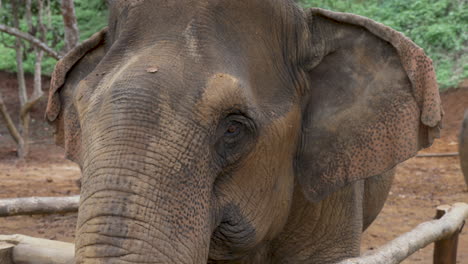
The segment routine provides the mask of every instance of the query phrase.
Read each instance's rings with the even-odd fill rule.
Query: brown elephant
[[[468,108],[465,112],[460,133],[459,146],[459,155],[461,167],[462,171],[464,175],[466,185],[468,186]]]
[[[331,263],[359,254],[360,234],[379,213],[388,193],[395,165],[413,156],[421,149],[429,146],[438,135],[442,111],[432,63],[422,50],[402,34],[364,17],[318,9],[301,10],[292,0],[151,0],[109,0],[109,25],[66,55],[55,67],[46,116],[56,126],[58,143],[63,145],[68,157],[80,165],[82,172],[82,188],[76,235],[76,262],[81,263]]]

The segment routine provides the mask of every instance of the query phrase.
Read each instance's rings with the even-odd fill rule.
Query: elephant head
[[[335,213],[345,201],[324,205],[328,198],[361,180],[384,173],[429,145],[438,134],[442,111],[432,64],[421,49],[401,34],[385,26],[363,17],[317,9],[302,10],[291,1],[269,0],[230,1],[220,0],[182,0],[174,1],[114,0],[109,2],[110,15],[108,27],[92,36],[58,62],[53,75],[46,116],[56,127],[57,143],[63,145],[68,157],[81,165],[82,183],[76,242],[77,263],[210,263],[233,261],[245,263],[300,263],[311,259],[316,252],[301,253],[301,261],[293,261],[276,253],[281,248],[285,230],[306,221],[319,221],[303,210],[312,206],[317,213]],[[298,245],[311,238],[315,244],[336,243],[325,236],[317,238],[303,236],[293,240]],[[359,207],[346,206],[346,210],[357,213]]]

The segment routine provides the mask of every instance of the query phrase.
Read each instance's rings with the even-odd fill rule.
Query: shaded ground
[[[435,213],[435,206],[442,204],[449,204],[459,201],[468,202],[468,194],[460,169],[458,157],[436,158],[420,158],[411,159],[400,166],[388,200],[382,212],[372,226],[365,232],[362,245],[363,251],[382,245],[402,233],[410,230],[420,223],[432,219]],[[35,196],[56,196],[73,195],[80,193],[74,181],[79,178],[79,170],[76,165],[64,159],[61,149],[53,145],[51,128],[43,120],[43,110],[45,106],[45,99],[33,112],[32,135],[31,155],[22,163],[17,162],[15,156],[15,147],[1,120],[0,123],[0,198]],[[18,233],[51,239],[73,242],[76,218],[76,213],[65,215],[35,216],[21,216],[0,218],[0,234],[11,234]],[[452,89],[442,95],[446,115],[442,139],[425,152],[456,152],[458,131],[463,114],[463,109],[468,108],[468,87],[460,89]],[[11,112],[17,107],[15,75],[0,73],[0,88]],[[432,255],[432,245],[416,253],[403,263],[431,263]],[[468,228],[465,227],[459,242],[459,263],[468,264]]]

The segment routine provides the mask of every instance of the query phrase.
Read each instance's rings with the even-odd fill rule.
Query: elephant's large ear
[[[352,182],[377,175],[392,168],[397,164],[413,156],[421,149],[431,145],[435,137],[439,137],[439,130],[443,113],[432,62],[417,45],[397,31],[364,17],[314,8],[306,12],[310,34],[310,63],[307,70],[310,78],[310,95],[305,102],[300,150],[297,157],[298,178],[306,196],[313,201],[319,201],[331,193]]]
[[[55,125],[55,132],[56,144],[63,146],[68,158],[74,161],[79,162],[80,157],[81,133],[80,125],[75,107],[73,104],[73,96],[75,89],[79,82],[87,76],[97,65],[105,54],[105,44],[107,28],[104,28],[79,45],[66,54],[62,59],[58,61],[52,74],[51,84],[49,92],[48,104],[46,110],[46,119]]]

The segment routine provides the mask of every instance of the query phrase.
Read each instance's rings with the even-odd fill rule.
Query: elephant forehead
[[[194,107],[194,111],[197,119],[202,125],[207,126],[220,119],[224,115],[239,111],[256,120],[262,125],[268,126],[273,122],[286,118],[297,105],[294,100],[285,100],[281,105],[277,104],[270,104],[273,100],[267,95],[255,88],[249,80],[240,76],[236,76],[226,73],[215,73],[206,80],[206,84],[203,88],[201,96],[197,97],[196,103]]]
[[[110,1],[111,15],[109,26],[112,44],[108,53],[95,71],[106,75],[98,84],[94,98],[96,102],[103,99],[101,95],[111,91],[115,92],[140,90],[150,97],[166,101],[177,113],[182,107],[186,110],[203,111],[203,115],[210,117],[209,108],[217,111],[243,104],[251,108],[260,107],[264,113],[273,116],[279,116],[286,113],[295,97],[295,70],[291,70],[291,65],[297,65],[298,44],[301,36],[297,31],[305,31],[299,24],[304,23],[302,11],[297,8],[292,1],[268,0],[232,1],[221,0],[139,1],[116,1]],[[231,77],[215,78],[217,73],[229,73]],[[123,20],[114,24],[113,20]],[[119,15],[122,11],[126,15]]]
[[[196,49],[202,46],[216,45],[231,42],[239,47],[245,43],[253,41],[258,42],[263,40],[270,43],[270,49],[275,45],[291,37],[297,36],[295,29],[303,30],[299,25],[303,22],[303,14],[293,1],[283,0],[244,0],[240,1],[220,0],[180,0],[176,1],[138,0],[122,1],[115,0],[110,3],[111,14],[109,24],[111,33],[127,40],[128,44],[143,43],[161,38],[180,41],[187,40],[188,46]]]
[[[196,104],[195,109],[199,114],[199,121],[208,124],[212,121],[218,118],[218,116],[224,112],[233,109],[237,109],[245,112],[255,104],[252,96],[248,94],[249,90],[244,87],[239,79],[227,73],[217,73],[208,78],[202,94]]]

